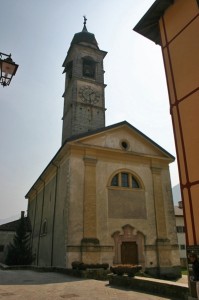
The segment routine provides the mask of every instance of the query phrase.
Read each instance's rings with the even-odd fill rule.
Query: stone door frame
[[[135,228],[128,224],[127,224],[122,227],[123,232],[122,233],[121,235],[120,231],[115,231],[112,235],[113,240],[114,238],[115,250],[113,261],[113,264],[121,264],[121,248],[122,242],[136,242],[138,250],[138,264],[141,264],[144,269],[145,265],[145,256],[144,245],[145,245],[144,241],[145,239],[144,234],[136,230]]]

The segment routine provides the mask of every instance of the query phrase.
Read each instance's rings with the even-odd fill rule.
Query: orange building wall
[[[184,206],[184,210],[185,222],[187,230],[187,246],[199,245],[199,8],[196,0],[175,0],[173,6],[171,4],[159,21],[162,44],[162,50],[166,72],[170,103],[170,110],[172,118],[178,161],[180,179],[182,195]]]

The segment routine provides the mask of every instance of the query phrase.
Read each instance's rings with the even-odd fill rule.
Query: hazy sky
[[[7,218],[27,209],[27,201],[24,197],[61,145],[62,120],[64,81],[62,64],[74,34],[82,30],[83,26],[83,15],[87,16],[87,31],[94,33],[99,45],[100,49],[109,52],[104,61],[106,90],[106,126],[126,120],[176,157],[171,119],[169,111],[169,103],[161,50],[159,46],[136,33],[132,29],[152,4],[154,0],[64,0],[9,0],[1,2],[0,18],[1,38],[0,52],[11,54],[14,61],[19,64],[19,68],[9,87],[0,87],[0,135],[1,139],[0,156],[0,219]],[[172,186],[179,184],[177,162],[170,165]]]

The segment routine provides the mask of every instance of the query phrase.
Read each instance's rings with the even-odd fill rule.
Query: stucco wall
[[[60,167],[55,170],[50,179],[41,186],[38,192],[32,198],[29,202],[29,215],[33,229],[32,238],[32,245],[33,253],[35,253],[37,258],[35,263],[42,266],[48,266],[52,265],[61,266],[65,266],[66,262],[65,254],[66,248],[65,248],[67,216],[67,211],[68,183],[68,176],[69,168],[68,161],[66,160],[61,163]],[[42,232],[43,228],[42,227],[45,220],[46,222],[47,228],[46,232]]]
[[[96,160],[96,195],[97,237],[100,241],[100,245],[114,247],[114,241],[112,235],[116,230],[122,232],[122,227],[127,224],[131,225],[135,229],[143,234],[145,238],[145,244],[148,245],[148,249],[145,253],[145,263],[148,268],[153,260],[154,267],[157,263],[157,258],[155,244],[157,238],[153,183],[151,168],[152,160],[141,157],[130,157],[125,153],[112,153],[107,152],[106,154],[102,151],[89,151],[89,157]],[[139,217],[135,218],[126,217],[119,216],[118,207],[114,207],[114,195],[111,195],[109,188],[110,180],[112,175],[123,170],[134,173],[139,178],[142,183],[141,198],[145,204],[143,207],[144,213],[142,212]],[[83,235],[83,222],[84,169],[84,152],[80,151],[74,151],[71,157],[71,180],[70,219],[70,224],[69,228],[70,236],[70,241],[75,245],[79,245]],[[161,175],[165,214],[167,237],[171,245],[169,252],[169,264],[174,266],[179,264],[179,257],[178,248],[176,248],[177,240],[175,226],[175,222],[171,190],[170,178],[168,165],[157,160],[161,169]],[[113,264],[114,251],[105,255],[109,258],[109,263]],[[70,258],[76,260],[80,255],[76,252]],[[123,193],[127,195],[127,201],[130,201],[131,191]],[[117,201],[121,200],[118,192]],[[111,207],[110,204],[110,198],[113,197]],[[101,260],[106,258],[101,254]],[[126,206],[125,210],[129,209]]]
[[[174,213],[172,205],[172,197],[168,164],[172,159],[163,158],[161,151],[151,146],[140,137],[135,141],[136,136],[127,132],[129,147],[128,151],[121,148],[120,142],[126,132],[120,131],[109,139],[98,136],[93,147],[88,139],[69,143],[61,159],[53,169],[47,173],[44,187],[44,182],[38,183],[38,193],[32,194],[29,204],[29,215],[33,223],[33,249],[40,254],[36,262],[40,265],[52,265],[71,267],[72,261],[92,261],[102,263],[107,261],[110,265],[121,260],[120,253],[121,244],[115,244],[118,237],[121,241],[135,241],[138,245],[139,251],[138,255],[139,261],[146,268],[157,267],[158,261],[157,249],[162,256],[162,265],[170,268],[179,265],[179,253],[176,249],[176,238]],[[118,189],[111,186],[111,179],[116,173],[124,171],[133,174],[140,184],[140,189],[136,190],[129,188]],[[42,236],[39,235],[41,224],[45,219],[47,223],[47,233]],[[132,211],[133,207],[133,201],[138,201],[136,214],[129,214],[128,210],[129,202]],[[86,246],[81,243],[86,239],[100,242],[94,246],[90,244]],[[137,151],[141,144],[142,153],[132,151],[134,147]],[[121,206],[124,211],[121,215]],[[158,238],[160,245],[156,244]],[[165,228],[160,227],[165,223]],[[161,211],[158,207],[161,203]]]
[[[187,259],[186,248],[185,249],[181,249],[180,246],[180,245],[184,245],[184,246],[186,245],[185,232],[177,232],[178,243],[179,247],[180,256],[181,260],[186,262]],[[184,217],[182,216],[176,216],[176,226],[184,227],[185,226],[184,223]]]

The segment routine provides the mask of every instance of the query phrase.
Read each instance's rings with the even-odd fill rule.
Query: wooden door
[[[136,242],[122,242],[121,249],[121,260],[122,264],[138,264],[138,253],[137,246]]]

